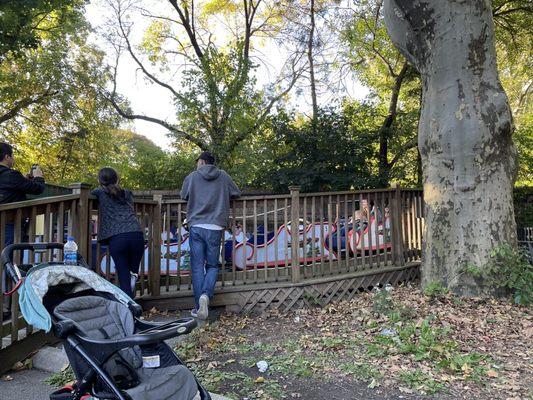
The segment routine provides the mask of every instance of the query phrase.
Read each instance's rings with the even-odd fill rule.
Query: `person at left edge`
[[[24,201],[27,200],[27,194],[37,195],[42,194],[45,188],[45,182],[42,171],[38,166],[25,176],[20,172],[14,169],[15,158],[12,146],[7,143],[0,142],[0,204],[5,204]],[[13,219],[7,219],[5,223],[5,235],[4,246],[14,243],[15,229],[15,223]],[[8,300],[6,297],[2,306],[3,319],[9,318],[11,313],[8,309]],[[2,290],[7,291],[7,276],[4,275],[3,279]],[[21,230],[24,236],[24,227]]]

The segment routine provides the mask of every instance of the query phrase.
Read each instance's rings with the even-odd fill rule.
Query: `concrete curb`
[[[39,370],[52,373],[58,373],[70,363],[63,349],[57,347],[45,346],[38,351],[35,355],[32,360],[32,364],[33,368]]]

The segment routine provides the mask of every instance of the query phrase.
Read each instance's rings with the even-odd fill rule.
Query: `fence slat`
[[[307,235],[308,237],[307,229],[308,225],[307,224],[307,197],[302,198],[303,206],[302,212],[303,220],[303,238],[302,242],[303,252],[302,251],[303,259],[303,278],[305,279],[308,275],[308,271],[307,267],[308,265],[307,242]]]
[[[337,269],[339,273],[342,269],[342,254],[341,231],[341,220],[340,222],[341,217],[340,208],[341,208],[340,203],[340,197],[336,195],[336,202],[334,203],[335,215],[336,236],[335,243],[337,250]]]
[[[59,205],[58,214],[58,221],[57,236],[58,236],[56,240],[60,243],[64,243],[64,239],[65,233],[64,229],[65,219],[65,202],[61,202]],[[62,249],[58,251],[58,255],[59,261],[63,261],[63,251]],[[95,263],[97,265],[99,260],[97,256],[97,260],[96,258]],[[92,252],[92,245],[91,247],[91,254]]]
[[[177,275],[178,279],[177,284],[178,290],[180,290],[182,282],[181,281],[181,267],[182,247],[182,243],[184,239],[184,234],[182,234],[182,208],[183,204],[179,202],[177,210],[177,217],[178,221],[177,232],[179,232],[178,248],[177,259]],[[192,271],[190,263],[190,257],[189,259],[189,275],[192,275]],[[188,289],[191,289],[190,283]],[[190,281],[192,283],[192,277]]]
[[[292,282],[296,283],[300,282],[300,273],[299,250],[299,228],[300,224],[299,220],[300,214],[299,206],[300,200],[299,196],[300,188],[297,186],[293,186],[289,188],[291,193],[291,221],[290,225],[291,235],[291,272]]]
[[[6,221],[7,213],[3,210],[0,214],[0,246],[3,249],[6,239]],[[0,332],[1,332],[3,325],[3,313],[6,307],[4,300],[7,304],[7,297],[5,300],[3,296],[4,290],[3,284],[0,288]],[[3,263],[0,263],[0,280],[3,280],[4,274],[4,270]],[[3,345],[2,335],[0,334],[0,349],[2,349]],[[6,288],[10,288],[11,284],[10,282],[6,282]]]
[[[274,215],[273,230],[275,235],[274,236],[274,251],[275,255],[274,260],[275,265],[274,269],[275,279],[276,282],[279,281],[279,268],[280,270],[279,260],[278,256],[279,256],[278,230],[278,199],[274,199],[274,211],[275,209]]]
[[[170,256],[171,252],[170,248],[171,234],[171,205],[167,203],[165,213],[165,220],[166,244],[165,269],[166,273],[165,282],[165,291],[169,293],[170,287]],[[177,271],[179,275],[179,260],[177,260],[178,266]],[[179,236],[178,239],[179,241]]]
[[[361,244],[361,248],[360,252],[361,256],[362,269],[365,270],[367,267],[367,259],[364,245],[366,241],[366,230],[365,223],[368,227],[368,217],[366,212],[363,208],[363,195],[359,193],[359,207],[361,218],[361,230],[359,239]]]
[[[377,196],[377,193],[372,195],[372,201],[373,203],[375,228],[374,233],[374,241],[376,260],[375,258],[376,266],[374,267],[378,268],[381,264],[381,254],[380,249],[379,232],[380,214],[382,210],[379,209],[379,204]]]
[[[334,256],[333,248],[332,243],[333,245],[333,226],[332,222],[333,216],[332,205],[331,200],[331,196],[329,196],[327,208],[328,238],[328,245],[329,247],[328,256],[329,275],[333,274],[333,254]]]
[[[161,255],[162,235],[162,195],[154,195],[154,200],[156,203],[152,208],[152,212],[150,213],[151,225],[150,229],[151,235],[151,246],[153,264],[148,267],[153,272],[150,274],[151,282],[151,294],[156,297],[160,295],[161,271]]]
[[[324,235],[324,197],[320,195],[320,224],[321,240],[321,244],[322,248],[320,252],[320,276],[324,276],[325,272],[325,258],[324,254],[325,242],[327,238],[327,235]]]
[[[246,237],[247,239],[247,223],[246,225],[247,219],[246,212],[247,206],[247,202],[245,199],[242,203],[242,217],[243,223],[244,241],[242,245],[243,251],[242,259],[242,263],[244,274],[243,274],[246,281],[247,275],[247,255],[248,247]]]
[[[312,243],[311,249],[312,265],[312,277],[315,277],[317,274],[316,267],[317,269],[316,254],[316,228],[315,230],[316,224],[315,214],[316,210],[316,200],[315,196],[311,196],[311,209],[312,239],[311,237]]]
[[[358,256],[357,258],[356,240],[357,236],[356,211],[356,195],[354,194],[353,193],[351,197],[352,201],[352,207],[351,211],[352,221],[352,237],[350,241],[351,246],[349,246],[347,241],[347,248],[352,247],[353,253],[353,271],[357,271],[357,262]],[[348,268],[349,271],[352,268]]]
[[[268,220],[267,216],[268,206],[268,201],[266,198],[263,202],[263,209],[264,217],[263,215],[264,233],[264,242],[265,250],[264,271],[264,282],[268,282],[268,254],[267,250],[268,242]]]
[[[11,295],[11,343],[18,341],[19,325],[18,292],[16,292]],[[22,243],[22,209],[20,208],[16,210],[14,233],[14,243]],[[14,254],[14,260],[16,264],[22,264],[22,252],[17,251],[15,256]]]

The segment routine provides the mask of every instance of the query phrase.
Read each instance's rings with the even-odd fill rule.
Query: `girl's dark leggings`
[[[113,259],[119,283],[121,289],[132,298],[134,297],[131,286],[131,276],[130,271],[137,274],[139,271],[139,265],[144,253],[144,238],[142,232],[129,232],[112,236],[109,240],[109,250],[110,254]]]

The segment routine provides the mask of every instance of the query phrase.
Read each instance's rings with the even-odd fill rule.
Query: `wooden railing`
[[[28,199],[35,199],[49,197],[58,196],[62,196],[66,195],[71,194],[73,189],[68,187],[46,183],[44,191],[41,194],[37,195],[27,195]]]
[[[218,286],[234,286],[273,282],[288,282],[297,283],[310,279],[364,270],[378,270],[420,260],[421,253],[423,222],[422,191],[413,189],[404,190],[396,186],[389,189],[320,193],[301,193],[297,187],[293,187],[288,195],[247,196],[231,202],[229,228],[241,227],[240,232],[233,229],[226,231],[222,243],[221,270]],[[162,222],[163,240],[161,254],[160,279],[163,292],[191,290],[188,232],[183,228],[186,215],[186,202],[182,200],[168,200],[162,202]],[[290,229],[295,220],[299,229]],[[248,239],[243,243],[243,236]]]
[[[111,281],[115,281],[110,258],[105,247],[96,242],[98,204],[95,198],[91,197],[89,184],[75,184],[71,186],[72,194],[31,200],[12,204],[0,205],[0,252],[6,243],[65,241],[68,235],[74,236],[79,248],[79,252],[91,267],[98,269]],[[160,255],[160,204],[156,201],[139,201],[134,205],[145,234],[146,249],[142,264],[147,266],[141,270],[138,294],[159,295],[159,274],[153,273],[158,270]],[[0,292],[0,303],[4,309],[8,306],[11,316],[5,320],[0,312],[0,321],[1,337],[0,350],[30,337],[33,332],[32,327],[27,325],[21,316],[18,307],[18,295],[16,291],[10,298],[4,298],[5,286]],[[14,259],[17,264],[35,264],[44,262],[61,261],[63,256],[62,251],[48,251],[43,253],[23,252],[14,252]],[[0,276],[4,277],[3,267],[0,263]],[[8,290],[11,283],[3,278],[4,286],[6,282]]]
[[[78,195],[69,195],[33,200],[0,206],[0,248],[4,248],[4,243],[39,242],[61,241],[65,232],[72,232],[74,228],[74,223],[80,200]],[[0,303],[4,309],[8,306],[12,316],[7,322],[2,320],[4,315],[0,315],[0,326],[2,330],[0,349],[18,341],[32,334],[32,327],[27,325],[20,316],[18,308],[18,295],[17,291],[10,298],[4,298],[3,290],[0,293]],[[46,262],[62,258],[61,252],[48,252],[35,254],[31,252],[15,252],[14,259],[17,264],[24,264]],[[9,287],[11,283],[3,278],[3,289]],[[3,267],[0,263],[0,276],[4,277]]]
[[[249,285],[281,282],[299,284],[306,281],[361,271],[376,272],[420,260],[423,223],[422,190],[393,188],[372,190],[319,193],[301,193],[297,187],[292,187],[288,195],[245,196],[231,202],[229,228],[241,227],[240,233],[235,229],[226,232],[222,242],[221,270],[217,287],[242,287]],[[85,184],[75,184],[70,187],[72,194],[37,199],[0,206],[0,251],[5,243],[65,241],[68,234],[74,236],[81,254],[90,266],[109,280],[116,283],[113,263],[105,245],[97,244],[96,237],[98,226],[98,201],[90,195],[90,187]],[[161,292],[191,294],[190,261],[188,250],[188,233],[184,227],[187,203],[178,199],[163,200],[162,195],[154,195],[152,200],[136,199],[135,209],[145,235],[145,252],[141,265],[137,295],[157,298]],[[10,354],[13,360],[13,345],[27,343],[30,350],[37,346],[32,328],[25,323],[18,310],[18,298],[16,293],[8,300],[0,290],[0,304],[9,306],[12,316],[4,321],[0,313],[1,339],[0,354]],[[16,252],[14,256],[16,264],[30,264],[62,260],[62,251],[48,251],[44,253]],[[0,264],[0,277],[4,272]]]

